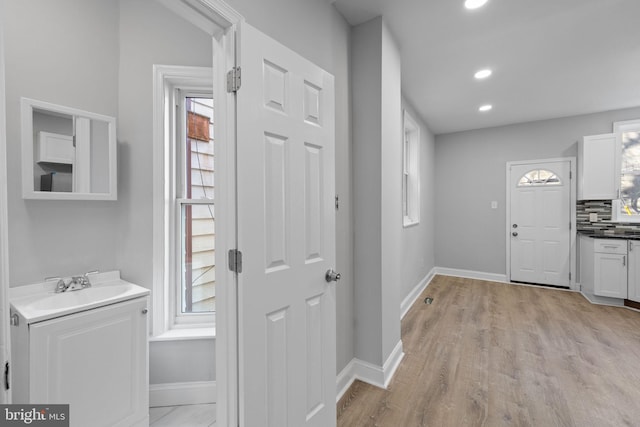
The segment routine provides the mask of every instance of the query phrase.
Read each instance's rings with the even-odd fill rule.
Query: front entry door
[[[331,426],[336,424],[336,367],[335,282],[327,283],[325,273],[335,265],[334,150],[334,83],[331,75],[243,22],[238,35],[238,56],[241,69],[241,86],[237,94],[237,130],[238,246],[243,254],[243,271],[238,275],[239,381],[239,425],[267,427]]]
[[[509,165],[510,211],[509,226],[510,258],[510,281],[569,287],[571,282],[571,166],[568,160],[546,162],[514,164]]]

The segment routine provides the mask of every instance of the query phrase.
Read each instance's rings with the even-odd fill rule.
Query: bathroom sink
[[[70,314],[148,295],[150,290],[120,279],[119,272],[101,273],[91,277],[93,286],[83,289],[58,293],[54,292],[55,283],[47,282],[39,284],[24,286],[10,289],[10,300],[12,310],[19,313],[28,324]]]
[[[111,285],[105,285],[95,286],[76,291],[48,294],[27,305],[31,310],[57,310],[72,307],[82,306],[110,299],[126,293],[131,290],[133,285],[129,284],[115,284]]]

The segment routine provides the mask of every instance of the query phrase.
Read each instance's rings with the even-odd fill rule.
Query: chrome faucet
[[[44,279],[47,280],[58,280],[55,289],[55,293],[59,293],[64,292],[80,290],[86,288],[91,287],[91,283],[88,276],[99,272],[95,270],[83,274],[82,276],[73,276],[67,281],[63,278],[55,277]]]

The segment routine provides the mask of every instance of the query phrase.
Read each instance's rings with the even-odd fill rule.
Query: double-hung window
[[[614,123],[614,132],[616,136],[617,152],[617,165],[620,175],[619,199],[613,201],[613,220],[619,222],[640,222],[640,120],[631,120],[633,121],[618,122]]]
[[[211,68],[155,66],[154,127],[154,245],[153,330],[155,339],[201,338],[215,336],[216,277],[215,234],[215,126]]]
[[[175,216],[173,221],[176,238],[174,248],[175,258],[175,290],[177,294],[175,304],[176,313],[175,320],[177,324],[189,324],[213,321],[212,316],[215,311],[215,266],[214,145],[213,102],[211,93],[190,93],[179,90],[178,117],[183,126],[178,126],[178,133],[176,137],[176,188],[174,202]]]
[[[413,225],[418,224],[420,219],[420,191],[419,162],[420,128],[417,123],[405,109],[404,113],[403,136],[403,161],[402,192],[403,226],[406,227]]]

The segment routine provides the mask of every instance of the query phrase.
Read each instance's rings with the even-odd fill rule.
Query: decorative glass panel
[[[518,183],[518,187],[526,186],[543,185],[561,185],[561,182],[557,175],[551,171],[543,169],[539,169],[537,170],[533,170],[529,172],[522,176]]]

